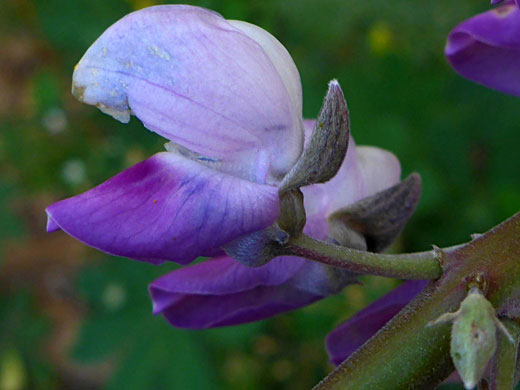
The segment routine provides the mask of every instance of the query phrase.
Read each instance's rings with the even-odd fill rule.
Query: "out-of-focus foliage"
[[[102,31],[129,11],[159,3],[145,0],[1,0],[0,5],[0,388],[5,390],[86,389],[310,389],[329,369],[322,338],[337,324],[397,284],[393,280],[363,277],[364,285],[349,286],[342,294],[299,311],[255,324],[198,332],[170,329],[161,318],[152,316],[146,285],[173,265],[158,267],[103,255],[87,248],[61,233],[45,234],[45,205],[85,190],[161,149],[165,140],[143,129],[137,119],[124,126],[93,108],[78,103],[70,95],[70,80],[74,64]],[[401,158],[404,174],[417,170],[423,177],[424,193],[417,212],[394,250],[405,251],[427,249],[433,243],[443,247],[469,239],[469,234],[486,230],[517,211],[520,207],[520,119],[520,100],[479,87],[457,76],[447,65],[442,55],[446,35],[459,21],[488,7],[488,1],[460,0],[418,1],[270,0],[246,2],[239,0],[203,0],[189,3],[211,8],[230,18],[246,20],[266,28],[285,44],[300,69],[304,90],[304,115],[316,116],[329,79],[339,78],[350,108],[352,132],[358,144],[372,144],[392,150]]]

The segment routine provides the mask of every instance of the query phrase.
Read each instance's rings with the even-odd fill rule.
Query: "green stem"
[[[500,331],[497,332],[497,348],[492,366],[490,382],[490,390],[512,390],[516,384],[516,374],[518,359],[517,360],[518,343],[520,335],[520,326],[517,322],[510,320],[501,320],[515,340],[514,344]]]
[[[450,279],[443,278],[438,281],[432,281],[410,304],[388,323],[371,339],[340,365],[313,390],[350,390],[367,389],[376,390],[405,389],[412,390],[433,389],[454,370],[449,353],[450,347],[450,324],[442,324],[434,326],[427,326],[429,322],[436,319],[444,313],[455,311],[466,294],[465,289],[460,286],[460,280]]]
[[[381,254],[362,251],[331,244],[311,238],[305,235],[301,235],[291,239],[287,247],[288,254],[302,257],[329,265],[346,269],[356,273],[377,275],[405,279],[438,279],[442,274],[442,269],[439,260],[439,252],[435,250],[406,254]]]
[[[333,390],[366,389],[377,390],[400,389],[433,389],[454,369],[449,353],[450,345],[450,324],[427,326],[430,321],[437,319],[440,315],[457,310],[467,294],[468,287],[478,282],[486,292],[486,297],[500,314],[513,318],[520,319],[518,315],[518,302],[520,294],[520,212],[487,233],[462,246],[438,251],[443,269],[443,273],[440,279],[433,281],[406,307],[360,348],[336,368],[331,374],[315,387],[315,390]]]

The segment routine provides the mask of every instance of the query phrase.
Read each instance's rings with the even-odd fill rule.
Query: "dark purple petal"
[[[349,320],[340,325],[329,334],[326,339],[326,348],[329,354],[330,361],[334,364],[338,365],[362,345],[405,306],[425,287],[428,281],[410,281],[406,282],[372,304],[362,310]]]
[[[515,3],[516,5],[520,7],[520,0],[506,0],[505,3],[506,4],[511,4]],[[504,0],[491,0],[491,5],[496,5],[504,2]]]
[[[228,257],[221,257],[170,272],[152,283],[150,289],[155,314],[162,314],[173,326],[196,329],[239,324],[263,319],[284,312],[306,306],[329,295],[338,293],[348,280],[352,281],[351,277],[338,270],[334,271],[320,264],[296,257],[279,257],[260,267],[254,268],[245,266]]]
[[[60,228],[52,218],[47,218],[47,222],[46,229],[47,233],[55,232],[56,231],[60,230]]]
[[[445,51],[447,58],[456,71],[466,78],[491,88],[520,97],[520,8],[513,4],[507,4],[494,9],[477,15],[465,21],[458,26],[449,34]]]
[[[264,30],[246,23],[229,23],[218,14],[201,8],[183,5],[165,5],[143,9],[128,15],[107,29],[89,49],[76,67],[73,78],[73,94],[86,103],[96,105],[103,111],[124,122],[128,122],[130,113],[135,114],[147,128],[195,152],[210,158],[227,162],[227,171],[256,182],[265,182],[267,176],[279,178],[290,169],[301,153],[303,141],[301,118],[301,87],[298,73],[290,56],[279,42]],[[249,171],[241,166],[248,163]]]
[[[228,257],[221,257],[173,271],[154,281],[150,286],[150,293],[153,301],[155,314],[162,313],[173,326],[189,328],[204,328],[242,323],[262,319],[292,309],[306,305],[322,297],[291,286],[288,282],[305,264],[305,260],[293,257],[278,258],[263,266],[256,268],[247,267]]]
[[[93,189],[82,194],[56,203],[47,209],[50,230],[55,230],[57,226],[80,241],[108,253],[158,264],[166,260],[172,260],[185,265],[198,256],[215,254],[220,246],[236,238],[271,225],[279,215],[279,203],[276,187],[257,184],[219,172],[172,153],[162,152],[126,170]]]

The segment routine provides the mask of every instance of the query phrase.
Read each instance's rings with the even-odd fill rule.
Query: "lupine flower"
[[[172,260],[185,265],[198,256],[222,254],[220,247],[236,238],[271,225],[279,215],[278,185],[302,152],[304,133],[301,109],[301,85],[298,72],[290,56],[282,45],[266,31],[244,22],[227,21],[217,14],[201,8],[182,5],[149,7],[128,15],[109,28],[89,49],[76,67],[73,78],[73,92],[79,99],[126,123],[133,113],[149,129],[172,141],[166,145],[167,151],[159,153],[85,193],[56,203],[47,209],[49,231],[61,229],[87,244],[109,253],[155,263]],[[348,186],[364,185],[352,177]]]
[[[520,7],[509,0],[503,5],[494,9],[477,15],[461,23],[449,34],[445,50],[446,57],[455,70],[465,77],[490,88],[520,97]]]
[[[168,139],[167,149],[132,167],[85,193],[56,203],[48,208],[48,231],[62,230],[89,245],[109,253],[158,264],[168,260],[186,265],[198,256],[211,256],[210,260],[173,272],[154,282],[150,288],[156,313],[163,313],[174,325],[197,328],[231,324],[255,320],[308,304],[338,291],[355,278],[350,273],[298,258],[280,257],[261,267],[249,268],[224,255],[222,246],[274,224],[280,213],[279,189],[283,179],[302,155],[303,145],[314,125],[314,121],[303,122],[301,110],[301,86],[298,72],[289,54],[275,38],[260,28],[243,22],[227,21],[217,14],[201,8],[181,5],[150,7],[128,15],[109,28],[89,49],[76,67],[73,78],[73,93],[83,102],[94,105],[122,122],[128,122],[133,113],[147,128]],[[376,148],[356,147],[351,140],[346,157],[337,175],[328,183],[303,188],[307,216],[306,233],[318,239],[330,239],[326,218],[333,211],[398,184],[400,175],[400,162],[390,153]],[[418,196],[416,190],[411,201],[406,203],[407,213],[414,209]],[[339,85],[333,83],[331,87],[340,92]]]
[[[236,324],[258,320],[283,312],[304,306],[328,296],[340,292],[346,285],[356,281],[356,277],[349,272],[297,257],[279,257],[260,267],[248,267],[227,256],[223,256],[170,272],[152,283],[150,288],[155,314],[162,313],[170,323],[176,326],[190,328],[204,328]],[[400,172],[399,161],[390,153],[374,147],[356,147],[351,139],[343,165],[335,177],[326,183],[302,188],[307,216],[307,223],[303,232],[317,239],[328,239],[330,233],[326,217],[334,211],[391,186],[399,182]],[[314,126],[314,121],[305,121],[306,134],[310,135]]]
[[[88,50],[75,69],[73,80],[73,92],[81,101],[94,105],[122,122],[128,122],[132,113],[149,129],[170,140],[166,151],[157,154],[85,193],[59,202],[48,208],[48,232],[60,229],[89,245],[109,253],[158,264],[168,259],[185,265],[200,255],[217,255],[222,245],[236,238],[271,225],[279,215],[278,184],[301,154],[304,140],[301,107],[301,85],[298,72],[290,56],[282,45],[266,31],[244,22],[227,21],[217,14],[201,8],[182,5],[167,5],[147,8],[128,15],[109,28]]]

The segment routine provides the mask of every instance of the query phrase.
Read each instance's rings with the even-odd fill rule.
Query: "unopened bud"
[[[450,352],[454,364],[463,382],[466,389],[473,389],[482,377],[490,360],[493,356],[497,347],[496,334],[497,327],[510,337],[507,331],[496,317],[494,308],[477,287],[473,287],[467,296],[462,302],[458,311],[454,313],[447,313],[438,318],[433,324],[449,321],[453,321],[451,336]]]
[[[472,289],[461,305],[458,316],[453,323],[451,342],[451,354],[454,364],[464,383],[466,389],[470,389],[474,388],[484,373],[489,361],[492,357],[496,349],[496,335],[495,314],[494,309],[490,303],[485,298],[478,289]]]
[[[332,238],[342,245],[373,252],[380,252],[387,248],[399,235],[414,212],[421,194],[421,178],[417,173],[413,173],[404,180],[389,188],[334,212],[328,218]],[[363,238],[366,243],[363,249]]]
[[[341,88],[337,80],[332,80],[329,84],[329,88],[325,97],[310,140],[297,162],[284,178],[280,187],[281,191],[313,184],[326,182],[336,175],[343,162],[348,148],[349,134],[349,119],[347,105]]]

